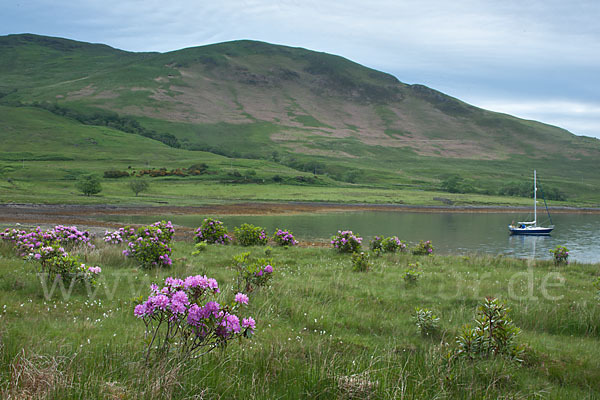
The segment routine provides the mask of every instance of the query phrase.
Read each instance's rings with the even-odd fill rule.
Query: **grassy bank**
[[[49,297],[36,276],[36,264],[19,259],[7,245],[0,247],[0,392],[5,399],[39,398],[178,399],[221,398],[267,399],[280,398],[439,398],[473,399],[486,398],[508,398],[587,399],[600,398],[600,305],[592,284],[600,272],[600,265],[576,264],[556,268],[551,262],[481,256],[465,257],[418,257],[407,253],[387,254],[375,259],[371,270],[365,273],[353,272],[350,256],[339,254],[328,248],[274,248],[272,255],[275,274],[271,286],[252,292],[249,307],[258,324],[255,337],[182,364],[159,363],[144,364],[144,324],[133,316],[133,297],[148,295],[150,282],[162,283],[167,276],[183,277],[202,273],[219,280],[222,298],[232,297],[235,272],[232,268],[232,256],[250,250],[254,256],[264,256],[264,247],[212,246],[194,257],[192,242],[174,242],[171,269],[145,270],[120,255],[123,247],[98,244],[96,250],[79,253],[86,264],[102,266],[101,285],[90,292],[81,286],[66,296],[58,287]],[[506,300],[515,325],[523,330],[517,340],[526,347],[522,364],[502,357],[448,362],[447,354],[455,349],[455,339],[464,323],[473,324],[476,308],[486,295]],[[413,317],[416,307],[433,309],[440,318],[440,330],[427,338],[418,333]],[[407,265],[419,262],[422,274],[415,285],[407,285],[403,278]]]

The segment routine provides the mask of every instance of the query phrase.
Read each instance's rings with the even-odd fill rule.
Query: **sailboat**
[[[534,170],[534,220],[527,222],[520,222],[514,223],[508,226],[511,235],[549,235],[552,230],[554,229],[554,225],[550,225],[547,227],[537,226],[537,179],[536,170]],[[546,205],[546,209],[551,224],[552,221],[547,207]]]

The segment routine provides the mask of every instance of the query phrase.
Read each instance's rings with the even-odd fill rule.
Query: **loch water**
[[[376,235],[385,236],[397,236],[411,246],[422,240],[431,240],[437,254],[466,254],[483,253],[525,258],[548,259],[552,257],[549,251],[557,245],[565,245],[570,251],[570,260],[586,263],[600,263],[600,214],[562,213],[551,216],[556,229],[548,236],[510,236],[508,230],[508,225],[514,220],[524,220],[527,216],[505,213],[433,212],[364,211],[360,212],[345,212],[309,214],[252,216],[225,216],[219,217],[231,231],[244,222],[264,227],[270,235],[277,228],[290,229],[299,240],[327,240],[339,230],[351,230],[363,237],[365,244]],[[107,215],[100,219],[125,223],[150,223],[163,219],[170,219],[174,224],[196,228],[207,215],[165,215],[147,216]]]

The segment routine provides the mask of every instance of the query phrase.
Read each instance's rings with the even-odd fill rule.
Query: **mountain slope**
[[[549,169],[544,175],[562,185],[570,185],[573,175],[585,180],[595,179],[589,171],[600,155],[599,140],[575,136],[562,129],[480,109],[421,85],[407,85],[388,74],[370,69],[338,56],[301,49],[251,41],[236,41],[163,53],[129,53],[106,46],[31,35],[0,36],[0,95],[5,105],[56,104],[78,115],[110,111],[133,118],[147,131],[173,135],[183,149],[208,151],[229,156],[266,159],[345,181],[388,184],[435,183],[449,173],[459,174],[481,190],[492,190],[505,179],[521,179],[535,166]]]

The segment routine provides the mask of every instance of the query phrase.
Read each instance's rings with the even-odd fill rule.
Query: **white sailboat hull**
[[[531,226],[521,227],[516,227],[509,225],[508,227],[510,234],[515,235],[549,235],[554,228],[554,226],[546,227]]]

